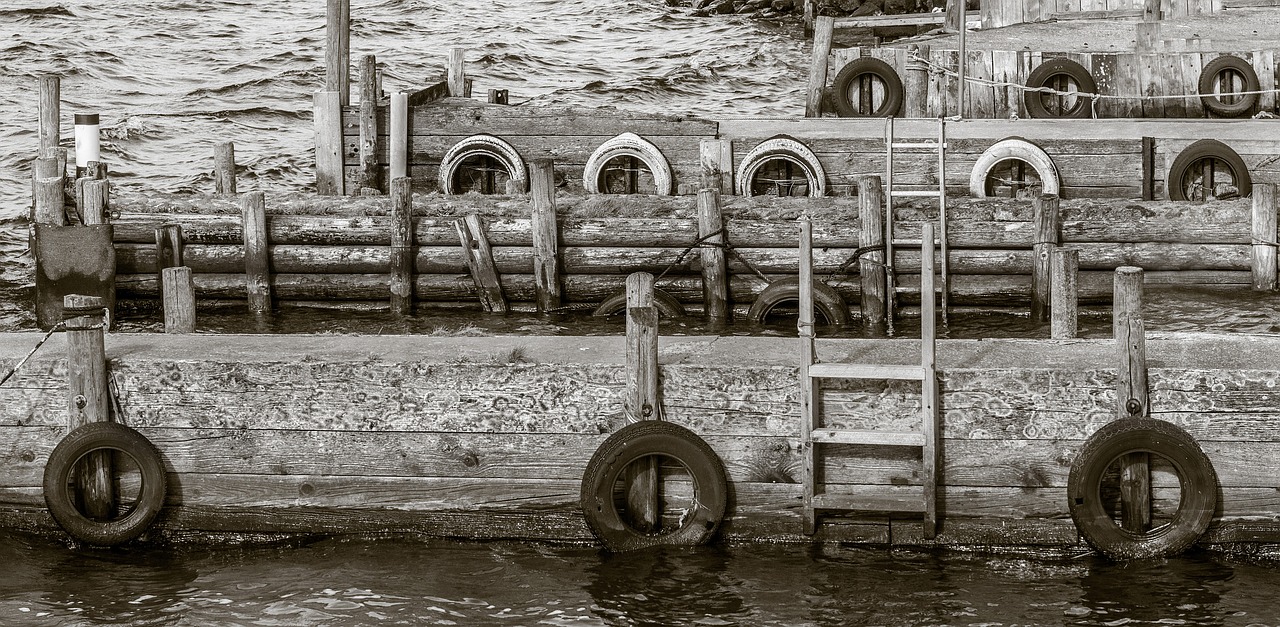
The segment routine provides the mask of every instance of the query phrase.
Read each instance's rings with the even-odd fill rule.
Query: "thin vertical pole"
[[[1113,294],[1114,308],[1113,328],[1119,354],[1119,371],[1117,375],[1117,418],[1150,418],[1150,412],[1145,345],[1145,328],[1142,314],[1144,273],[1141,267],[1124,266],[1116,269]],[[1132,453],[1121,456],[1121,528],[1136,533],[1144,532],[1150,527],[1151,518],[1149,455],[1145,453]]]
[[[60,77],[53,75],[43,75],[39,77],[38,92],[39,123],[38,130],[39,149],[37,157],[46,158],[55,156],[60,142]]]
[[[627,397],[626,413],[628,422],[650,419],[661,419],[658,379],[658,313],[653,301],[654,276],[646,272],[636,272],[627,277],[626,367]],[[657,461],[655,457],[649,456],[630,465],[626,472],[628,480],[627,507],[630,525],[644,533],[656,528],[659,516]]]
[[[538,311],[545,312],[557,309],[562,305],[562,292],[559,265],[559,233],[555,199],[554,162],[547,157],[533,160],[530,175],[530,196],[532,207],[532,226],[534,250],[534,276]]]
[[[326,76],[325,91],[339,93],[339,106],[348,106],[350,102],[349,76],[350,0],[328,0],[326,6]]]
[[[397,178],[410,176],[409,165],[409,152],[408,119],[409,115],[408,96],[407,92],[395,92],[390,99],[389,141],[390,149],[390,175],[393,180]]]
[[[403,316],[411,313],[413,304],[414,238],[411,201],[412,197],[411,180],[407,177],[397,177],[391,181],[391,207],[392,229],[391,233],[390,288],[390,306],[393,314]]]
[[[110,421],[110,412],[105,350],[105,301],[102,297],[72,294],[63,298],[63,313],[67,342],[67,384],[69,396],[68,428],[72,430],[92,422]],[[77,470],[77,482],[85,512],[91,518],[110,518],[114,508],[114,494],[111,467],[111,455],[109,451],[96,451],[85,456],[84,465]]]
[[[228,141],[215,144],[215,193],[235,195],[237,192],[236,167],[233,142]]]
[[[271,311],[272,291],[270,276],[269,247],[265,211],[265,198],[262,191],[247,193],[241,198],[242,218],[244,237],[244,251],[246,282],[249,310],[255,313],[266,313]]]
[[[826,86],[830,51],[834,24],[833,18],[826,16],[816,18],[813,48],[806,99],[805,117],[822,117],[822,96]]]
[[[706,315],[713,321],[726,320],[729,316],[728,268],[724,249],[725,239],[720,193],[718,189],[700,189],[697,198],[698,224],[699,238],[705,245],[701,250],[703,293]]]
[[[1051,265],[1051,338],[1056,339],[1068,339],[1078,337],[1078,249],[1064,248],[1059,247],[1053,250]]]

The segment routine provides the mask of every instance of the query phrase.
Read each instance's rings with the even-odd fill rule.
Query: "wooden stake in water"
[[[660,419],[660,402],[658,388],[658,313],[653,298],[655,276],[646,271],[630,274],[627,279],[626,366],[627,393],[625,411],[628,422],[650,419]],[[628,467],[626,474],[628,483],[627,502],[628,522],[634,528],[643,532],[650,532],[656,528],[659,517],[657,459],[653,456],[638,460]]]
[[[707,317],[713,321],[723,321],[729,318],[729,276],[724,246],[725,238],[720,193],[718,189],[700,189],[697,198],[698,222],[698,235],[703,244],[700,251],[701,255],[704,305]]]
[[[326,4],[326,49],[325,53],[326,69],[325,91],[336,92],[339,96],[340,106],[349,106],[350,90],[349,86],[350,48],[349,44],[350,30],[350,0],[328,0]]]
[[[105,301],[101,297],[74,294],[63,297],[64,326],[67,338],[67,384],[69,395],[68,428],[72,430],[89,423],[110,420],[110,402],[105,351]],[[98,451],[85,456],[83,464],[77,471],[77,485],[85,514],[89,517],[101,519],[111,518],[114,511],[115,499],[112,476],[110,451]]]
[[[464,65],[465,61],[465,48],[453,48],[449,50],[448,81],[450,96],[455,97],[463,97],[467,96],[465,69]]]
[[[1114,308],[1113,326],[1115,339],[1119,353],[1119,370],[1117,374],[1117,419],[1148,418],[1150,413],[1145,345],[1145,328],[1142,314],[1144,273],[1141,267],[1124,266],[1116,269],[1113,294]],[[1135,533],[1145,532],[1150,526],[1151,515],[1149,455],[1145,453],[1132,453],[1121,457],[1121,527]]]
[[[380,190],[379,180],[380,168],[378,161],[378,139],[376,61],[375,55],[365,55],[361,58],[359,119],[360,158],[359,181],[357,185],[360,194],[366,194],[365,190]]]
[[[186,334],[195,332],[196,321],[194,287],[191,268],[184,266],[166,268],[162,270],[162,284],[165,333]]]
[[[39,121],[38,131],[39,147],[38,158],[49,158],[54,157],[60,143],[60,78],[55,75],[41,75],[39,79],[38,109]]]
[[[816,19],[814,29],[813,55],[811,59],[809,78],[807,88],[805,117],[822,117],[822,97],[826,86],[830,51],[834,26],[834,18],[823,16]]]
[[[247,193],[241,198],[246,284],[249,310],[255,313],[269,313],[272,308],[272,292],[270,271],[269,248],[265,211],[265,198],[262,191]]]
[[[531,193],[532,231],[534,254],[534,279],[538,310],[544,312],[559,308],[562,303],[562,294],[559,258],[559,229],[556,215],[554,165],[551,159],[540,158],[533,161],[530,176]]]
[[[214,169],[215,175],[215,194],[237,194],[236,167],[233,142],[219,142],[215,147]]]
[[[414,237],[412,221],[412,200],[411,180],[407,177],[397,177],[391,181],[391,219],[392,217],[390,276],[390,306],[394,314],[403,316],[411,313],[413,304]]]

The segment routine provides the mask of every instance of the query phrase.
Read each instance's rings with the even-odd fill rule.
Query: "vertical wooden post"
[[[827,81],[828,64],[834,25],[834,19],[826,16],[816,18],[813,48],[807,92],[805,117],[822,117],[822,100]]]
[[[928,107],[929,73],[926,61],[929,57],[930,50],[928,45],[918,44],[912,44],[908,49],[903,84],[905,117],[912,118],[928,118]]]
[[[727,139],[702,139],[699,143],[701,171],[700,184],[701,188],[717,189],[722,194],[733,194],[733,170],[732,141]]]
[[[62,226],[66,224],[64,187],[63,182],[63,177],[50,177],[48,178],[36,178],[35,183],[35,196],[33,200],[34,211],[33,220],[38,223]]]
[[[714,321],[727,320],[729,316],[728,287],[729,278],[725,251],[723,247],[726,242],[719,189],[703,189],[698,192],[697,201],[699,239],[704,243],[700,250],[701,256],[704,306],[707,317]]]
[[[1252,268],[1253,286],[1255,290],[1277,290],[1277,220],[1276,185],[1271,183],[1256,183],[1253,187],[1252,222]]]
[[[109,183],[104,180],[91,180],[85,179],[83,185],[83,204],[81,208],[81,218],[84,225],[107,224],[107,212],[109,188]]]
[[[246,284],[249,310],[255,313],[269,313],[272,308],[272,293],[269,254],[269,245],[265,212],[265,198],[262,191],[247,193],[241,198]]]
[[[364,55],[361,59],[359,82],[360,86],[359,121],[360,153],[360,168],[357,189],[358,193],[363,194],[365,189],[380,190],[377,144],[378,136],[377,114],[376,59],[374,55]]]
[[[1144,0],[1143,5],[1143,9],[1142,20],[1145,22],[1161,20],[1161,0]]]
[[[313,94],[313,119],[316,157],[316,192],[320,195],[343,195],[345,191],[342,127],[342,105],[340,101],[340,93],[335,91],[324,91]]]
[[[816,0],[804,0],[803,11],[804,37],[807,38],[812,37],[814,33],[816,16],[817,12]]]
[[[73,430],[91,422],[110,421],[109,391],[107,377],[104,335],[106,301],[101,297],[72,294],[63,298],[63,316],[67,340],[67,381],[69,396],[68,429]],[[115,507],[110,452],[100,451],[86,456],[84,463],[77,471],[77,483],[84,511],[91,518],[111,518]]]
[[[408,93],[404,92],[398,92],[391,95],[390,102],[389,137],[390,161],[389,168],[392,181],[398,178],[410,176],[409,165],[409,116]]]
[[[944,30],[948,32],[956,32],[965,27],[966,13],[966,4],[965,0],[947,0],[945,11],[946,13],[944,26]]]
[[[1056,339],[1066,339],[1078,337],[1078,249],[1057,247],[1051,253],[1051,338]]]
[[[465,70],[465,48],[450,48],[449,55],[448,74],[447,79],[449,90],[450,97],[465,97],[467,94]]]
[[[402,316],[412,313],[414,280],[413,273],[415,268],[414,235],[412,220],[412,182],[410,178],[401,176],[391,180],[391,215],[392,229],[391,233],[390,286],[390,306],[393,314]]]
[[[505,105],[509,105],[509,91],[506,89],[488,89],[488,101],[490,104]]]
[[[53,157],[60,144],[60,77],[55,75],[41,75],[38,80],[38,114],[39,118],[38,135],[39,142],[38,157],[43,158]]]
[[[1144,272],[1140,267],[1124,266],[1116,269],[1113,292],[1114,308],[1113,328],[1119,353],[1119,367],[1117,375],[1117,419],[1150,417],[1145,349],[1145,329],[1142,313]],[[1148,529],[1151,521],[1149,456],[1145,453],[1132,453],[1121,457],[1121,527],[1132,532],[1143,532]]]
[[[553,160],[549,158],[539,158],[532,161],[530,175],[532,214],[532,227],[534,254],[534,277],[538,311],[545,312],[560,308],[562,301],[562,294],[559,267],[559,232],[556,214],[554,168]]]
[[[1158,51],[1160,39],[1160,22],[1156,21],[1148,21],[1134,23],[1135,31],[1135,52],[1139,54],[1150,54]]]
[[[881,181],[878,175],[861,176],[858,181],[860,233],[859,231],[859,247],[878,247],[863,253],[859,260],[861,287],[861,313],[866,329],[876,336],[885,333],[887,318],[887,288],[888,280],[886,267],[884,215],[881,198],[882,194]]]
[[[191,270],[188,266],[165,267],[161,272],[163,305],[165,332],[173,334],[185,334],[194,333],[196,324],[194,287]]]
[[[1030,316],[1033,321],[1042,322],[1049,320],[1051,290],[1051,253],[1060,243],[1060,227],[1059,198],[1054,194],[1037,195],[1033,198],[1035,235],[1033,240],[1032,297]]]
[[[233,142],[228,141],[216,144],[214,157],[215,171],[215,193],[235,195],[237,191],[236,166]]]
[[[183,243],[181,224],[165,224],[155,228],[157,267],[161,270],[170,267],[184,266],[183,255]]]
[[[627,277],[626,368],[627,394],[625,408],[627,422],[649,419],[661,419],[660,400],[658,393],[658,314],[653,298],[655,278],[651,273],[637,272]],[[651,531],[656,527],[659,516],[659,505],[657,497],[657,460],[652,456],[635,462],[627,471],[628,482],[627,507],[631,526],[643,532]]]
[[[1147,201],[1155,200],[1155,167],[1154,163],[1155,155],[1155,141],[1153,137],[1145,136],[1142,139],[1142,200]]]
[[[350,23],[350,0],[326,0],[326,76],[325,91],[338,93],[339,106],[348,106],[350,97],[349,79],[350,55],[349,51]]]

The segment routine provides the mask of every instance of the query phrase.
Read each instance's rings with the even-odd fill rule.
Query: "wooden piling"
[[[184,266],[167,267],[162,270],[162,279],[163,309],[165,333],[184,334],[194,333],[196,320],[194,290],[191,268]]]
[[[859,210],[859,247],[867,249],[859,259],[860,268],[861,298],[860,308],[863,321],[866,328],[876,334],[883,333],[887,325],[887,272],[885,262],[885,218],[882,207],[882,192],[880,176],[869,175],[858,178]]]
[[[700,142],[701,188],[717,189],[720,194],[733,194],[732,180],[733,170],[732,141],[727,139],[702,139]]]
[[[390,279],[390,308],[394,315],[409,315],[413,308],[414,258],[412,216],[412,182],[410,178],[402,176],[393,179],[391,183],[391,221],[392,225],[391,238]]]
[[[806,102],[805,117],[822,117],[822,101],[827,81],[828,66],[834,25],[834,18],[827,16],[822,16],[815,19],[813,50],[811,61]]]
[[[182,233],[182,228],[180,224],[169,223],[161,225],[155,229],[156,255],[158,269],[180,266],[184,265],[183,256],[184,243]]]
[[[337,94],[340,107],[349,105],[350,92],[349,83],[350,51],[349,39],[350,35],[350,0],[326,0],[326,49],[325,53],[326,69],[325,91]]]
[[[530,173],[530,196],[532,207],[532,232],[534,263],[533,270],[538,311],[545,312],[555,310],[562,305],[562,294],[559,261],[559,232],[556,214],[554,170],[553,159],[540,158],[532,161]]]
[[[649,419],[661,419],[658,379],[658,313],[654,303],[655,276],[645,271],[628,275],[626,282],[627,305],[626,338],[626,368],[627,394],[625,408],[626,419],[629,423]],[[647,532],[655,529],[659,516],[659,504],[657,496],[657,459],[651,456],[633,463],[627,470],[628,485],[627,504],[629,524],[640,531]]]
[[[83,203],[80,209],[80,216],[84,225],[104,224],[108,223],[107,208],[108,204],[109,184],[107,180],[95,180],[83,179]]]
[[[1117,375],[1117,418],[1150,417],[1145,345],[1145,330],[1142,314],[1144,270],[1130,265],[1116,268],[1113,292],[1114,311],[1113,324],[1115,338],[1119,353],[1119,371]],[[1149,456],[1145,453],[1133,453],[1121,457],[1121,528],[1137,533],[1144,532],[1149,528],[1151,517]]]
[[[269,313],[272,308],[272,295],[269,247],[265,210],[265,198],[263,192],[257,191],[243,195],[241,200],[245,273],[249,310],[255,313]]]
[[[237,191],[236,166],[233,142],[219,142],[215,147],[214,163],[215,193],[235,195]]]
[[[35,179],[35,195],[33,201],[33,219],[36,223],[62,226],[66,224],[64,186],[64,177],[47,177]]]
[[[451,48],[449,52],[448,75],[449,95],[453,97],[465,97],[467,93],[465,70],[465,48]]]
[[[105,330],[105,300],[101,297],[72,294],[63,298],[63,317],[67,345],[68,429],[73,430],[88,423],[110,421],[110,404],[104,336]],[[99,451],[86,455],[83,464],[77,471],[77,485],[84,512],[88,517],[101,519],[112,518],[114,513],[114,494],[110,451]]]
[[[1145,201],[1155,200],[1155,180],[1156,176],[1155,167],[1155,137],[1145,136],[1141,138],[1142,145],[1141,149],[1142,157],[1142,199]]]
[[[927,62],[930,52],[929,46],[913,44],[907,49],[907,60],[904,73],[903,88],[904,99],[903,104],[904,115],[908,118],[924,118],[929,117],[928,104],[929,80],[929,70]]]
[[[392,181],[398,178],[410,176],[409,167],[409,138],[408,121],[409,117],[408,92],[397,92],[390,97],[389,136],[389,151],[390,155],[389,172]]]
[[[508,310],[507,303],[493,259],[492,248],[485,234],[481,217],[475,213],[470,213],[455,223],[469,270],[482,306],[486,312],[504,313]]]
[[[699,190],[697,198],[698,224],[698,235],[703,244],[700,251],[702,268],[703,300],[707,317],[714,321],[727,320],[730,312],[728,283],[729,277],[725,248],[724,224],[719,190],[712,188]]]
[[[364,55],[361,59],[359,80],[360,88],[360,100],[359,109],[360,165],[357,188],[360,194],[365,194],[365,190],[380,190],[380,167],[378,161],[377,80],[376,59],[374,55]]]
[[[1051,253],[1060,243],[1060,207],[1059,198],[1051,193],[1033,197],[1033,222],[1035,233],[1033,241],[1032,292],[1030,314],[1032,321],[1043,322],[1049,319],[1051,293]]]
[[[1078,279],[1079,249],[1058,247],[1053,250],[1051,256],[1051,304],[1050,308],[1051,318],[1051,338],[1056,339],[1066,339],[1078,337]]]
[[[1254,290],[1277,290],[1277,218],[1276,185],[1268,183],[1255,183],[1253,187],[1252,221],[1251,270]]]
[[[38,132],[38,157],[43,158],[54,157],[60,142],[60,77],[53,75],[41,75],[38,80],[38,115],[39,119]]]
[[[343,143],[341,94],[336,91],[324,91],[313,94],[313,118],[316,158],[316,192],[320,195],[343,195],[345,191],[345,183],[343,169]]]

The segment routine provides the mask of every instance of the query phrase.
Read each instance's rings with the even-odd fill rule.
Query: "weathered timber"
[[[60,177],[36,178],[34,182],[35,195],[33,201],[33,219],[36,223],[62,226],[66,224],[64,185],[64,178]]]
[[[71,294],[64,297],[63,313],[67,342],[67,429],[72,430],[90,423],[110,420],[110,402],[105,351],[106,301],[101,297]],[[115,506],[115,494],[112,473],[111,452],[95,451],[85,456],[75,472],[79,500],[87,516],[97,518],[110,518]]]
[[[826,16],[816,18],[814,25],[814,38],[806,96],[805,117],[821,117],[822,111],[823,92],[827,84],[828,64],[828,57],[831,49],[834,19]]]
[[[641,272],[628,275],[626,285],[626,394],[623,407],[628,423],[644,420],[662,419],[660,388],[658,382],[658,312],[654,304],[654,276]],[[627,517],[629,525],[644,532],[653,531],[661,514],[659,461],[654,455],[632,463],[625,473],[627,485]]]
[[[1277,244],[1277,219],[1276,184],[1258,184],[1253,187],[1252,234],[1253,243],[1251,247],[1252,269],[1254,289],[1261,290],[1275,290],[1277,286]]]
[[[38,77],[38,124],[37,128],[38,144],[38,157],[43,158],[53,157],[60,143],[60,120],[61,102],[60,77],[56,75],[46,74]]]
[[[163,268],[162,275],[163,313],[165,333],[194,333],[196,324],[194,285],[192,281],[190,268],[182,266]]]
[[[1051,323],[1051,338],[1056,339],[1067,339],[1076,337],[1078,332],[1078,286],[1079,250],[1057,247],[1051,253],[1050,283],[1051,301],[1050,305]]]
[[[703,299],[706,315],[713,320],[727,320],[730,311],[728,287],[729,269],[724,247],[727,243],[724,233],[724,223],[721,211],[720,192],[716,189],[701,189],[697,196],[698,226],[703,283]]]
[[[534,160],[530,173],[531,229],[533,249],[533,272],[537,290],[538,311],[550,311],[560,307],[562,300],[560,270],[559,226],[557,222],[555,194],[554,167],[550,159]]]
[[[214,169],[215,193],[233,195],[237,193],[236,164],[234,153],[234,144],[228,141],[215,144]]]
[[[859,260],[861,283],[860,311],[867,327],[875,332],[881,332],[887,327],[888,306],[886,256],[883,249],[885,245],[884,214],[882,202],[881,182],[879,176],[867,176],[858,179],[859,201],[859,246],[867,249]]]
[[[411,179],[402,176],[393,179],[391,183],[391,197],[392,201],[390,255],[389,271],[390,305],[392,312],[398,315],[407,315],[411,313],[413,304],[412,292],[415,250],[412,235],[411,192]]]
[[[269,239],[266,228],[265,201],[263,192],[253,192],[244,195],[241,200],[244,243],[244,282],[250,310],[257,313],[269,312],[272,308],[272,271],[269,254]]]
[[[360,67],[359,140],[360,144],[359,157],[360,172],[356,190],[362,193],[365,189],[379,190],[381,169],[379,165],[378,148],[378,137],[379,131],[377,111],[378,106],[377,67],[375,55],[364,55],[361,59]]]
[[[499,274],[494,265],[492,248],[486,236],[483,219],[477,214],[471,213],[454,223],[461,243],[465,259],[473,282],[483,308],[486,312],[503,313],[507,311],[507,299]]]
[[[79,206],[82,223],[88,225],[107,224],[107,212],[109,189],[109,182],[105,180],[92,180],[84,179],[83,188],[83,204]]]
[[[1060,221],[1059,202],[1056,195],[1040,195],[1033,198],[1035,235],[1033,240],[1032,295],[1030,313],[1032,319],[1041,322],[1048,320],[1051,295],[1050,262],[1050,255],[1060,242]]]
[[[1116,414],[1118,419],[1149,417],[1151,412],[1148,387],[1145,340],[1145,329],[1142,313],[1143,269],[1127,266],[1116,270],[1113,325],[1119,360],[1117,383],[1117,405]],[[1150,455],[1144,452],[1124,454],[1120,459],[1121,527],[1135,533],[1145,533],[1150,526],[1152,517]]]
[[[350,37],[350,0],[326,0],[326,21],[325,34],[326,38],[325,57],[326,74],[325,91],[341,94],[340,105],[347,106],[349,98]]]
[[[346,88],[341,91],[332,90],[316,92],[313,97],[313,119],[316,155],[316,193],[320,195],[344,195],[345,179],[343,164],[342,108],[345,104]],[[340,2],[344,3],[349,0],[329,0],[330,5]]]

